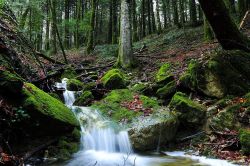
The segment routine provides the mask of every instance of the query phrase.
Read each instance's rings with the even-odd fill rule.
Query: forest
[[[224,166],[250,165],[250,0],[0,0],[0,165],[15,166],[155,166],[191,166],[195,165]]]

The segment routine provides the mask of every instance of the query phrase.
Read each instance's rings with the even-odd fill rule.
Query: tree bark
[[[120,28],[120,37],[119,50],[118,61],[118,65],[124,68],[129,68],[134,66],[135,64],[135,59],[133,55],[132,48],[131,28],[130,24],[129,7],[129,0],[121,0],[121,16],[120,21],[121,19]]]
[[[204,12],[214,32],[216,37],[224,49],[229,50],[237,49],[241,49],[249,52],[249,48],[248,44],[249,42],[247,38],[243,36],[231,18],[227,9],[224,2],[223,1],[215,0],[199,0],[199,1]]]

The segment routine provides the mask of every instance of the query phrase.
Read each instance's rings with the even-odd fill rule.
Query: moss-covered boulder
[[[177,90],[177,86],[175,81],[172,81],[170,82],[163,87],[158,89],[156,93],[157,97],[161,98],[162,99],[168,98],[175,94],[176,90]]]
[[[193,128],[200,127],[205,123],[206,113],[206,108],[199,104],[200,103],[195,102],[188,98],[189,97],[184,94],[185,93],[177,92],[173,97],[169,105],[169,108],[173,111],[177,113],[181,124],[185,126],[191,127]]]
[[[176,132],[178,128],[179,123],[176,116],[170,112],[166,110],[163,110],[163,111],[159,113],[149,117],[137,120],[136,122],[129,131],[129,134],[130,138],[133,148],[137,151],[156,150],[159,145],[163,146],[170,142],[175,138]]]
[[[211,54],[209,60],[201,62],[194,61],[190,63],[189,67],[186,73],[180,78],[180,82],[184,87],[201,92],[208,96],[222,98],[227,95],[242,95],[246,93],[250,90],[250,54],[242,51],[222,51],[215,53]]]
[[[115,121],[116,122],[130,122],[135,118],[144,114],[143,111],[149,109],[153,111],[153,112],[161,107],[159,105],[156,100],[143,95],[139,95],[127,89],[120,89],[118,90],[114,90],[109,93],[105,98],[100,101],[93,104],[92,107],[101,111],[104,115],[109,117]],[[142,102],[141,109],[142,110],[136,109],[138,110],[132,110],[128,108],[129,103],[133,102],[138,95],[138,97],[140,102]]]
[[[241,150],[244,154],[249,155],[250,153],[250,129],[241,129],[240,131],[239,138],[241,146]]]
[[[145,90],[146,90],[149,85],[146,83],[138,83],[134,85],[132,85],[134,86],[130,89],[135,92],[142,93],[143,94]]]
[[[105,88],[112,89],[121,89],[126,87],[126,85],[125,74],[121,71],[118,69],[112,69],[105,73],[105,74],[101,79],[101,83],[103,84]]]
[[[67,82],[67,90],[72,91],[81,91],[83,89],[84,85],[82,82],[76,79],[68,79]]]
[[[91,103],[94,99],[94,97],[91,91],[84,91],[76,100],[74,103],[75,106],[87,106],[91,104]]]
[[[156,74],[155,80],[156,78],[156,82],[159,86],[163,86],[168,83],[174,80],[174,77],[171,71],[171,64],[167,63],[163,65],[162,65],[159,70]]]
[[[23,109],[27,110],[27,114],[28,113],[32,120],[36,122],[36,127],[34,127],[34,129],[38,127],[40,131],[48,134],[55,133],[72,130],[75,126],[79,126],[79,124],[73,113],[60,101],[52,97],[32,84],[28,83],[25,83],[24,86],[22,93],[23,94],[22,105]],[[53,128],[50,128],[46,126],[53,126]]]
[[[23,79],[7,71],[0,70],[0,91],[1,93],[12,94],[20,94],[22,90],[23,84]]]
[[[64,71],[61,76],[62,80],[64,78],[72,79],[76,78],[77,74],[75,70],[74,71],[73,67],[69,66],[70,67],[67,67]]]
[[[247,94],[241,97],[231,98],[230,100],[226,98],[224,100],[228,101],[227,102],[225,108],[221,109],[217,114],[212,116],[209,123],[212,128],[215,129],[223,131],[223,130],[228,129],[234,130],[238,130],[241,128],[249,125],[250,121],[249,122],[250,116],[250,93],[247,93]]]

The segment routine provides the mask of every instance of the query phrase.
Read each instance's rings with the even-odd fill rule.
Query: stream
[[[53,166],[185,166],[200,165],[223,166],[231,166],[235,165],[223,160],[214,159],[210,159],[203,157],[188,155],[183,152],[166,152],[165,151],[166,155],[153,152],[145,154],[140,154],[134,153],[129,138],[128,132],[124,130],[118,125],[106,119],[96,110],[87,107],[83,107],[73,106],[75,100],[76,94],[81,92],[75,92],[67,90],[67,79],[63,79],[61,83],[56,84],[57,88],[65,89],[63,94],[66,105],[73,111],[80,123],[81,129],[81,146],[79,152],[73,155],[71,160],[66,162],[62,163],[53,164]]]

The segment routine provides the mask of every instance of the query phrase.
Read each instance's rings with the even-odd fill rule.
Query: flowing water
[[[180,152],[174,152],[165,153],[169,155],[168,156],[156,154],[152,153],[147,155],[140,155],[133,152],[129,138],[128,132],[125,130],[120,130],[118,125],[115,124],[104,118],[97,110],[93,110],[89,108],[85,107],[81,107],[73,106],[75,100],[75,96],[78,92],[67,91],[67,79],[63,79],[61,83],[57,83],[57,87],[65,90],[63,94],[65,103],[74,113],[78,119],[81,125],[81,148],[79,152],[73,155],[72,159],[66,163],[56,165],[79,166],[180,166],[203,165],[227,166],[231,166],[231,164],[226,162],[212,161],[217,163],[210,163],[210,160],[205,158],[196,158],[193,156],[185,156],[185,154]]]

